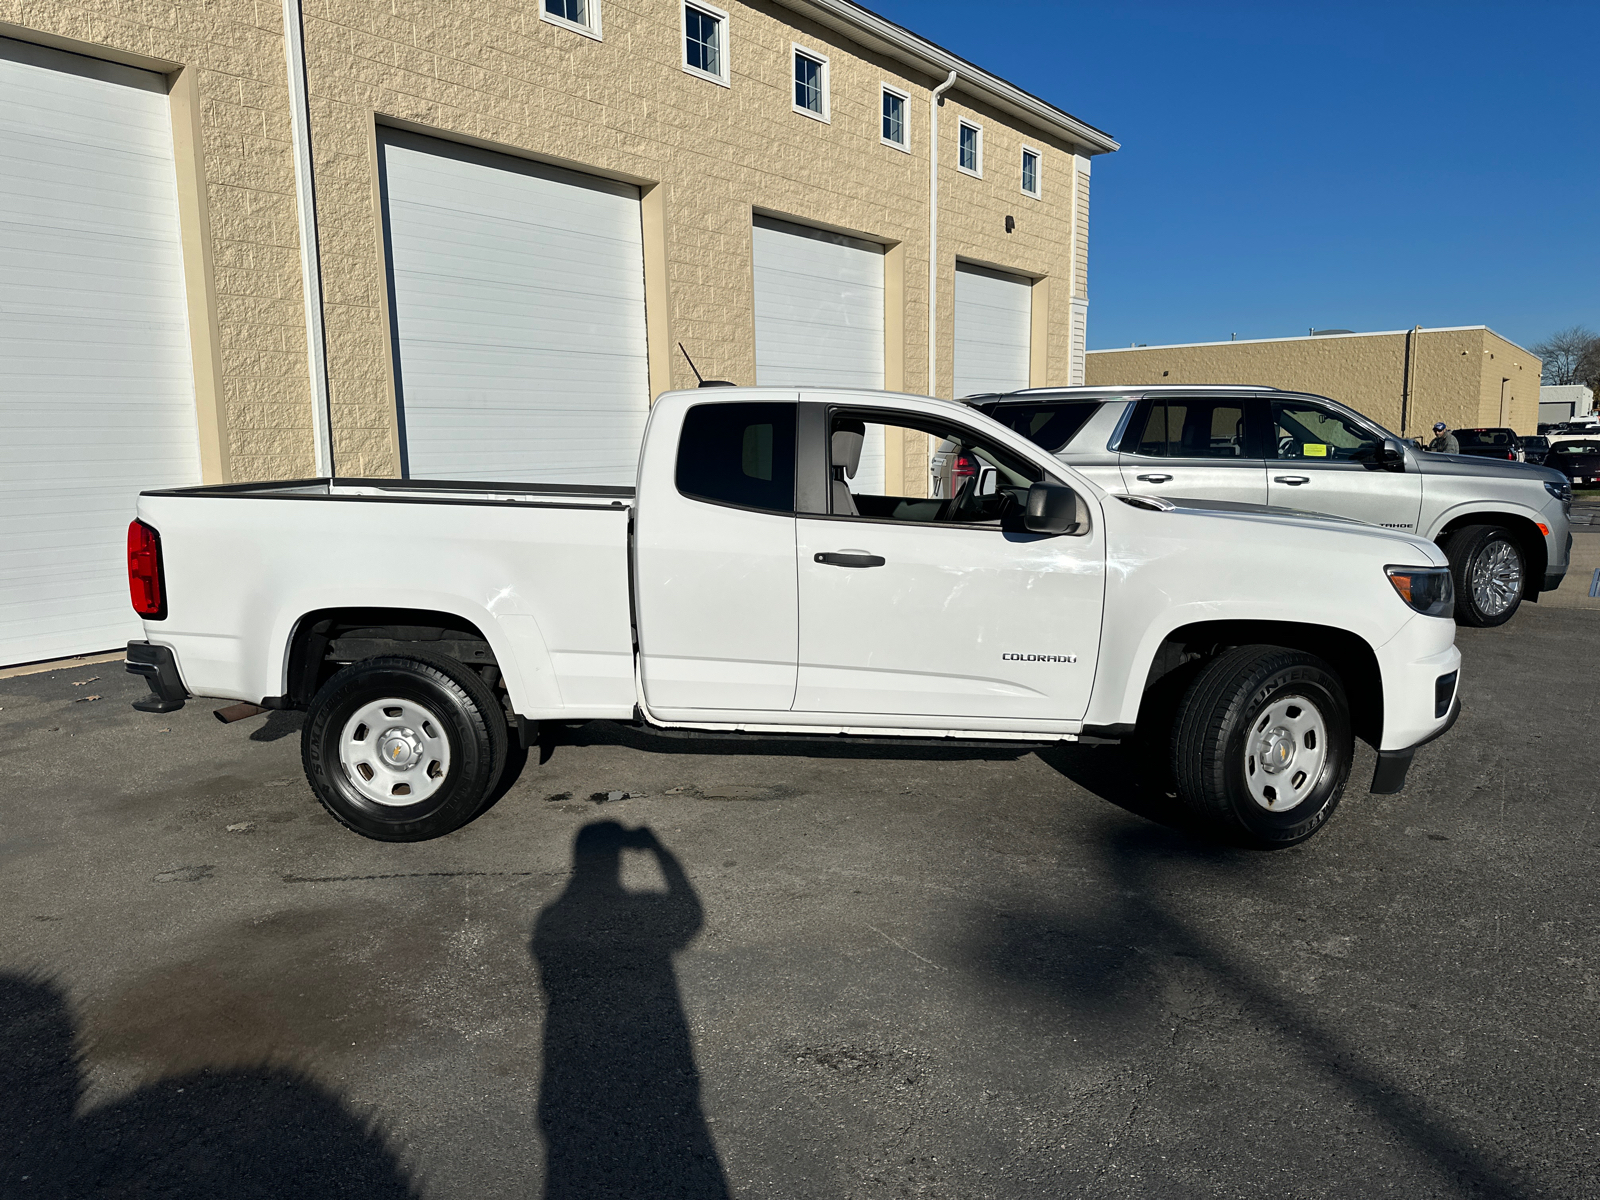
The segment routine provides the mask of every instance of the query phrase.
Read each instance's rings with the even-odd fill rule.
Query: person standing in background
[[[1450,433],[1446,423],[1439,421],[1433,425],[1434,437],[1428,447],[1430,451],[1439,453],[1460,454],[1459,441]]]

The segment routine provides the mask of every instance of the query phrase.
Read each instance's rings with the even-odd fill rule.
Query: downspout
[[[928,351],[927,395],[936,396],[936,372],[937,356],[936,325],[938,276],[938,110],[943,94],[957,82],[957,72],[952,70],[945,81],[932,90],[930,101],[930,167]]]
[[[323,308],[323,296],[311,154],[309,111],[301,0],[283,0],[286,58],[291,101],[291,127],[306,325],[309,376],[311,381],[315,469],[316,476],[331,478],[334,472],[331,430],[331,408]]]

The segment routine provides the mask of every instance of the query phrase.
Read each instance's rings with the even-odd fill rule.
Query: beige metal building
[[[1503,426],[1531,435],[1537,426],[1541,362],[1535,355],[1481,326],[1366,333],[1340,333],[1302,337],[1139,347],[1088,352],[1085,381],[1090,385],[1160,383],[1235,383],[1268,385],[1329,396],[1363,412],[1391,430],[1406,437],[1430,437],[1432,424],[1442,420],[1453,428]]]
[[[746,383],[839,383],[951,395],[1082,378],[1085,335],[1090,158],[1117,148],[1108,135],[847,0],[483,0],[479,3],[258,0],[0,0],[0,300],[9,324],[1,344],[0,443],[0,664],[110,647],[130,634],[119,544],[138,488],[325,474],[625,482],[652,397],[696,382],[679,342],[706,376]],[[925,444],[882,447],[884,476],[912,490],[924,479]]]

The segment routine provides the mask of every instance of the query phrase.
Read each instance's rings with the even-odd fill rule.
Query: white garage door
[[[125,535],[140,490],[199,483],[199,459],[168,99],[160,76],[0,39],[0,505],[0,665],[110,649],[142,634],[128,602]]]
[[[961,397],[982,393],[1012,391],[1029,386],[1031,311],[1031,282],[1027,279],[970,264],[957,263],[955,277],[954,368],[954,396]]]
[[[753,229],[757,384],[764,385],[842,386],[881,389],[884,385],[885,284],[882,245],[758,216]],[[876,436],[866,444],[855,480],[857,492],[883,493],[883,451],[881,427],[875,427]]]
[[[649,403],[639,191],[630,186],[400,131],[382,130],[382,148],[392,307],[406,472],[416,478],[633,485]]]

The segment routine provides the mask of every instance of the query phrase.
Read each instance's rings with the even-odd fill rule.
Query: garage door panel
[[[955,395],[959,397],[986,392],[1017,390],[1029,386],[1031,329],[1031,280],[966,263],[958,263],[955,275]]]
[[[0,312],[0,416],[7,433],[0,441],[0,665],[111,648],[141,633],[125,592],[125,533],[139,490],[195,484],[200,474],[169,111],[164,81],[147,73],[0,39]]]
[[[753,227],[757,383],[765,385],[825,385],[882,388],[884,379],[884,288],[883,246],[758,216]]]
[[[637,188],[396,131],[383,131],[384,177],[407,466],[412,477],[632,484],[650,396],[645,341],[642,230]]]

